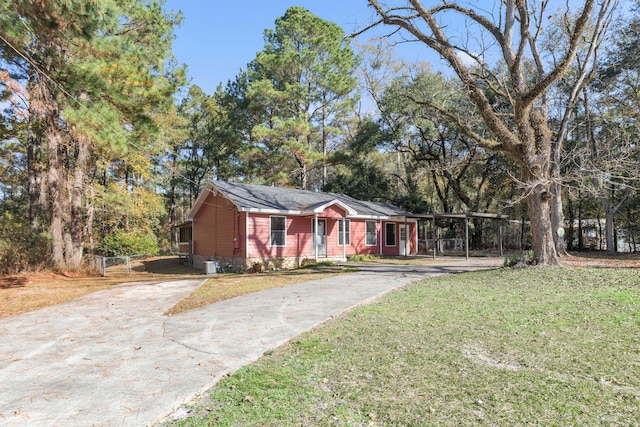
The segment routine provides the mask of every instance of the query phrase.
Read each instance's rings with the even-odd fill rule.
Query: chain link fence
[[[138,262],[149,257],[147,255],[134,255],[130,256],[122,256],[110,257],[94,256],[94,265],[97,271],[99,271],[102,276],[106,276],[108,271],[111,274],[130,274],[133,269],[137,270],[141,268],[144,272],[144,264]]]

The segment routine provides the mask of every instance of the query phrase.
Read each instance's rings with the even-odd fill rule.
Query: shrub
[[[379,259],[381,257],[377,255],[367,254],[354,254],[350,259],[349,257],[349,261],[356,262]]]
[[[8,212],[4,212],[0,217],[0,275],[15,274],[30,269],[44,267],[48,265],[50,258],[50,240],[47,235],[34,232],[28,225],[21,223],[18,218]]]
[[[503,265],[505,267],[519,267],[529,265],[535,265],[535,261],[533,251],[529,251],[527,252],[523,252],[519,254],[513,254],[509,256],[505,257]]]
[[[105,237],[102,241],[97,252],[104,256],[121,256],[144,255],[156,255],[159,251],[158,243],[156,237],[152,234],[141,231],[128,232],[121,230],[115,233]]]

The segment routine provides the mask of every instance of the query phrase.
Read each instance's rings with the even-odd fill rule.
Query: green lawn
[[[640,273],[634,269],[532,269],[486,271],[434,278],[393,293],[374,304],[358,308],[303,335],[220,382],[198,406],[193,406],[193,417],[176,424],[188,426],[305,426],[542,425],[589,426],[640,425]]]

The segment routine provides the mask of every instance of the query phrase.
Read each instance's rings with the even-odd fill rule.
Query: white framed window
[[[385,223],[385,246],[396,246],[396,224],[394,223]]]
[[[342,219],[338,219],[338,246],[344,246],[343,238],[346,238],[346,246],[350,246],[350,220]]]
[[[365,246],[377,246],[377,230],[376,221],[365,221]]]
[[[189,243],[192,239],[192,228],[190,227],[188,228],[180,228],[179,231],[179,243]]]
[[[286,246],[286,217],[278,216],[271,216],[270,219],[270,242],[271,246]]]

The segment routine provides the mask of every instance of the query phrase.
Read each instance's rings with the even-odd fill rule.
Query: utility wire
[[[93,113],[90,109],[71,94],[59,83],[55,79],[50,76],[26,55],[24,54],[6,39],[4,36],[0,35],[0,39],[8,46],[12,49],[21,57],[36,69],[37,72],[47,78],[51,82],[63,93],[83,109],[91,116],[106,127],[113,131],[115,133],[123,137],[128,144],[150,157],[152,157],[151,153],[146,152],[145,150],[134,142],[130,140],[130,136],[122,132],[122,130],[114,128],[111,124],[105,121],[100,117]],[[193,184],[200,185],[188,177],[180,173],[175,176],[185,179],[188,182]],[[23,22],[25,26],[27,25]]]

